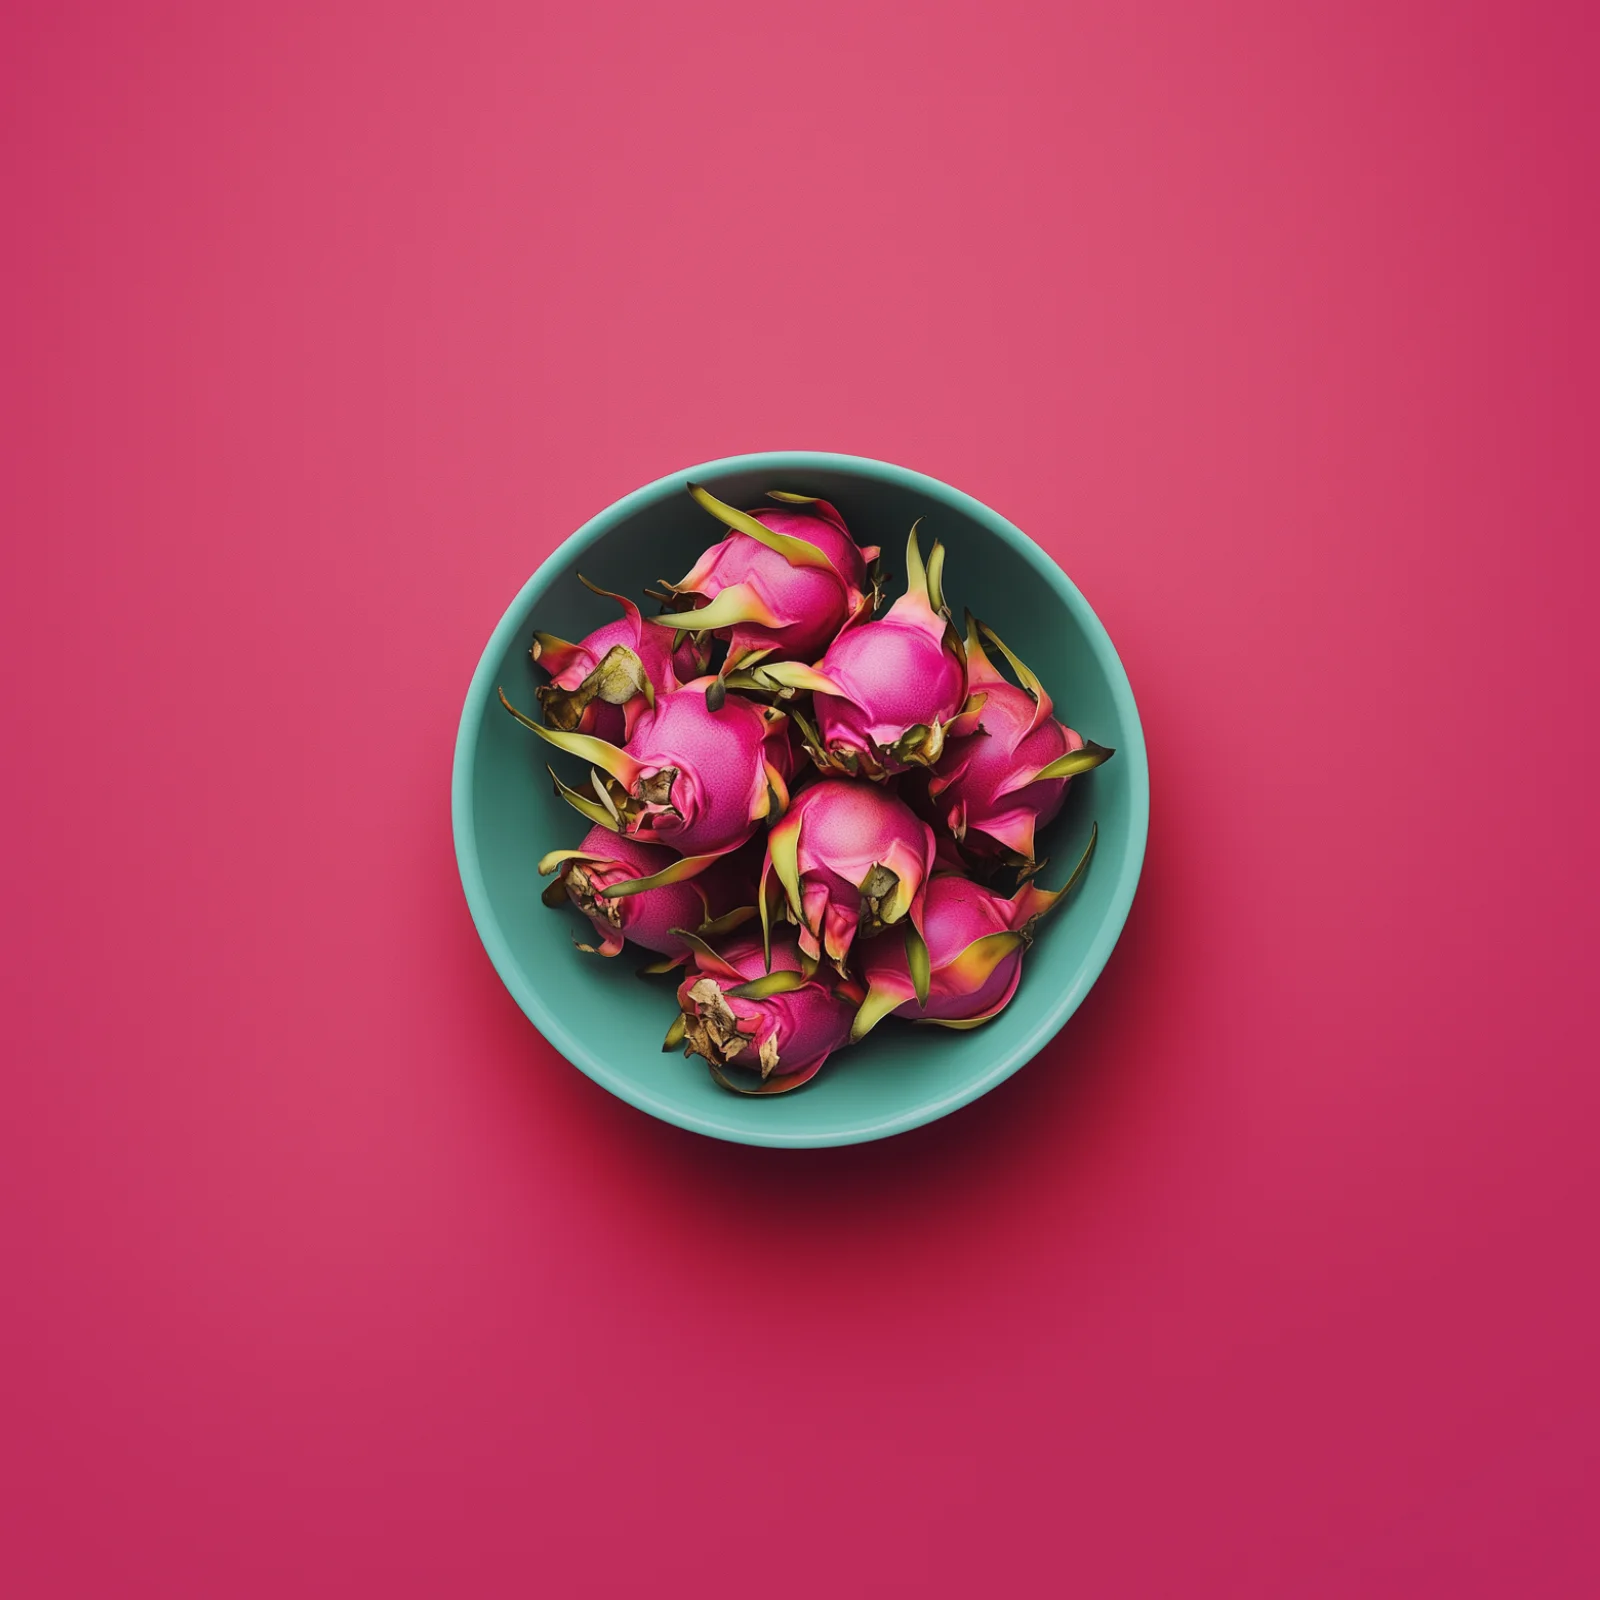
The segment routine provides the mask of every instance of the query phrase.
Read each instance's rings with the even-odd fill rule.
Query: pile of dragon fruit
[[[551,679],[537,691],[543,722],[500,700],[519,723],[590,768],[587,783],[572,787],[551,769],[558,791],[592,827],[575,847],[553,850],[539,862],[547,905],[577,907],[600,940],[579,950],[610,957],[630,942],[654,956],[645,974],[685,969],[664,1048],[702,1055],[718,1085],[742,1094],[777,1095],[810,1081],[834,1051],[860,1040],[887,1015],[964,1030],[992,1019],[1012,1000],[1036,925],[1083,878],[1096,836],[1059,890],[1037,888],[1036,830],[1060,811],[1069,781],[1113,755],[1055,719],[1047,690],[993,631],[966,613],[964,639],[952,624],[943,593],[944,547],[935,541],[924,562],[914,524],[906,544],[906,591],[875,621],[883,583],[877,547],[858,546],[835,507],[820,499],[775,490],[772,505],[741,512],[692,483],[689,494],[728,530],[680,582],[643,591],[664,608],[648,617],[630,599],[585,585],[619,604],[623,615],[575,644],[539,632],[530,653]],[[1013,668],[1015,684],[995,667],[984,640]]]

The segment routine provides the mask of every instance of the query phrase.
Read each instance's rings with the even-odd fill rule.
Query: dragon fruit
[[[659,629],[646,627],[638,605],[625,597],[597,587],[579,574],[579,581],[596,594],[617,601],[624,615],[596,630],[576,644],[544,632],[536,632],[530,655],[551,674],[551,682],[535,690],[548,725],[561,730],[577,731],[614,742],[624,742],[656,689],[670,689],[705,672],[708,657],[704,645],[686,638],[673,649],[671,639]]]
[[[678,584],[663,584],[663,596],[673,607],[704,600],[696,609],[674,609],[650,620],[661,627],[727,639],[730,648],[724,672],[757,660],[807,659],[819,654],[836,634],[871,613],[877,594],[867,566],[879,555],[876,547],[858,548],[837,510],[829,502],[779,491],[770,496],[784,505],[745,513],[729,506],[693,482],[687,487],[696,501],[732,531],[721,542],[707,550]]]
[[[691,950],[678,930],[689,929],[708,939],[728,931],[755,916],[754,875],[742,884],[725,856],[694,879],[666,882],[640,893],[611,899],[602,892],[615,883],[655,877],[674,864],[675,854],[663,847],[640,842],[595,825],[577,848],[551,851],[537,865],[541,875],[557,874],[542,896],[550,907],[570,903],[589,919],[600,939],[598,947],[579,943],[579,949],[611,958],[619,953],[626,940],[667,959],[653,963],[645,971],[660,972],[681,964]]]
[[[607,898],[622,897],[691,878],[750,838],[761,820],[787,807],[791,756],[783,712],[730,693],[714,711],[705,694],[713,679],[701,678],[654,698],[640,715],[625,749],[591,735],[546,728],[517,710],[501,691],[501,701],[516,719],[552,745],[591,763],[592,795],[571,789],[552,772],[559,792],[592,824],[681,852],[683,857],[646,877],[615,881],[600,891]]]
[[[799,925],[798,948],[815,962],[825,953],[842,972],[857,934],[867,938],[903,918],[920,921],[922,889],[934,866],[935,841],[932,829],[895,795],[870,783],[846,778],[824,778],[798,794],[786,814],[769,831],[759,899],[765,926],[770,926],[773,904],[768,892],[774,876],[781,887],[788,920]]]
[[[1060,811],[1070,779],[1107,761],[1115,752],[1093,743],[1054,719],[1052,702],[1039,679],[989,630],[968,614],[965,650],[969,683],[983,698],[979,730],[950,737],[927,783],[927,794],[954,837],[976,856],[997,856],[1029,876],[1037,868],[1035,832]],[[1013,666],[1022,687],[1011,684],[995,667],[979,640],[979,629]]]
[[[816,668],[797,663],[758,663],[745,676],[755,688],[812,691],[816,729],[797,713],[796,724],[814,761],[822,770],[879,780],[914,766],[929,767],[937,760],[948,738],[976,729],[978,702],[969,702],[961,641],[950,624],[940,589],[945,550],[936,541],[925,566],[913,525],[907,544],[908,589],[884,617],[839,633]]]
[[[678,989],[680,1015],[669,1030],[662,1049],[703,1055],[715,1080],[724,1087],[745,1094],[778,1094],[796,1088],[816,1075],[831,1052],[848,1042],[853,1017],[866,997],[860,987],[846,980],[821,978],[788,933],[772,943],[769,966],[762,939],[752,934],[736,934],[717,950],[695,935],[687,936],[692,950],[690,970]]]
[[[861,964],[868,991],[852,1025],[851,1039],[858,1042],[888,1013],[952,1028],[969,1029],[993,1018],[1009,1003],[1020,981],[1022,959],[1040,919],[1062,901],[1082,878],[1094,849],[1098,829],[1092,829],[1088,846],[1069,880],[1057,891],[1045,891],[1025,882],[1010,899],[961,875],[941,874],[931,879],[925,893],[921,928],[908,928],[903,939],[886,937],[869,946]]]

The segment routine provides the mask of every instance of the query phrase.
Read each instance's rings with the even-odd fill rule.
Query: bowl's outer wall
[[[788,452],[731,458],[674,474],[619,501],[563,544],[526,585],[495,630],[469,690],[457,750],[453,800],[458,855],[469,903],[489,954],[514,997],[557,1050],[606,1087],[648,1112],[705,1134],[764,1145],[825,1145],[878,1137],[918,1125],[968,1102],[1027,1062],[1070,1016],[1105,963],[1126,918],[1142,864],[1148,820],[1148,775],[1142,734],[1128,679],[1100,623],[1055,563],[1011,524],[960,492],[909,470],[847,456]],[[920,516],[924,550],[935,537],[947,544],[946,594],[956,615],[968,605],[1037,671],[1055,698],[1057,717],[1118,752],[1112,762],[1072,783],[1063,813],[1041,836],[1045,886],[1059,883],[1099,822],[1095,862],[1075,895],[1042,926],[1013,1003],[993,1023],[969,1032],[885,1022],[865,1047],[840,1053],[807,1089],[776,1099],[742,1099],[714,1086],[700,1060],[662,1052],[661,1040],[676,1011],[671,978],[639,979],[633,947],[611,962],[578,952],[572,938],[588,929],[576,913],[544,908],[536,863],[544,851],[577,842],[587,826],[553,791],[546,760],[574,782],[584,770],[519,727],[497,703],[496,687],[531,711],[541,674],[526,651],[534,627],[576,639],[617,614],[614,604],[588,592],[575,575],[634,597],[655,578],[677,579],[722,531],[683,491],[690,477],[736,505],[756,504],[774,487],[833,501],[861,543],[881,542],[888,574],[886,604],[903,590],[905,533]]]

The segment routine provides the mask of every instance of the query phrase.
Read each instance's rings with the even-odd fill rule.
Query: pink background
[[[124,4],[9,4],[0,41],[6,818],[0,1202],[0,1562],[8,1594],[1563,1595],[1594,1592],[1597,1398],[1594,718],[1597,185],[1594,20],[1587,7],[1498,4],[952,5]],[[1109,625],[1141,698],[1155,777],[1147,874],[1119,952],[1069,1030],[1029,1069],[968,1111],[885,1145],[800,1155],[720,1146],[646,1120],[557,1059],[504,994],[471,929],[451,854],[447,778],[461,695],[490,626],[548,549],[621,492],[698,459],[769,446],[857,451],[927,470],[991,502],[1056,553]]]

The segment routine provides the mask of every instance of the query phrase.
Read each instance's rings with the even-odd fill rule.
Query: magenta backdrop
[[[0,1192],[0,1562],[8,1594],[1574,1595],[1600,1584],[1596,1536],[1596,859],[1592,799],[1596,386],[1596,30],[1588,7],[1513,4],[913,5],[144,4],[10,4],[0,40],[3,184],[5,936]],[[1069,1029],[1027,1071],[969,1110],[888,1144],[810,1154],[724,1147],[655,1123],[605,1094],[544,1046],[496,980],[469,921],[452,858],[447,785],[457,713],[483,639],[554,543],[625,490],[696,459],[779,446],[861,452],[929,471],[998,507],[1056,554],[1108,623],[1140,696],[1155,778],[1147,874],[1119,951]]]

